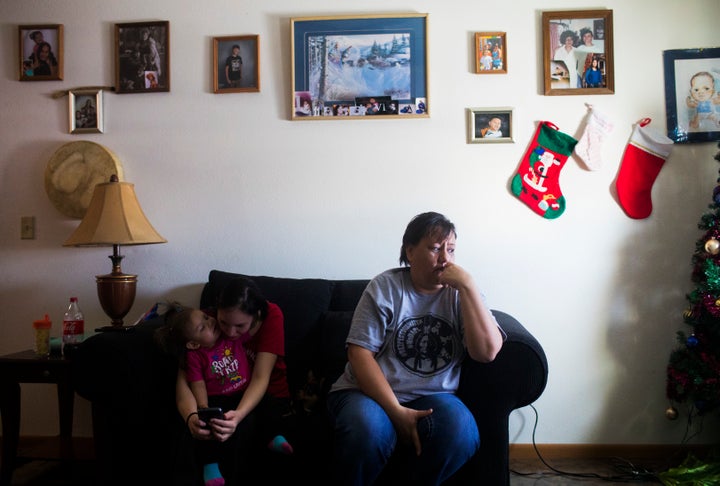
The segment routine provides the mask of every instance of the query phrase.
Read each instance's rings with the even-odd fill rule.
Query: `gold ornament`
[[[666,409],[665,414],[667,419],[670,420],[676,420],[678,417],[678,412],[676,408],[672,406],[671,406]]]
[[[717,255],[720,251],[720,242],[716,239],[712,238],[707,241],[706,242],[704,246],[706,252],[712,255]]]

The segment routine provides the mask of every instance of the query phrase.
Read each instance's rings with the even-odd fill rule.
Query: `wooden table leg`
[[[0,486],[10,486],[17,455],[20,426],[20,386],[18,382],[7,381],[3,380],[0,384],[0,412],[2,423],[3,432],[2,439],[2,464],[0,467]]]
[[[72,434],[73,419],[74,399],[74,390],[69,380],[60,380],[57,384],[57,391],[59,411],[60,432],[61,444],[61,457],[64,459],[72,459],[74,454],[72,449],[73,445]]]

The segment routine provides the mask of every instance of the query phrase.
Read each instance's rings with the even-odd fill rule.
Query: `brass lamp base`
[[[104,311],[111,319],[111,325],[96,330],[98,331],[131,329],[131,327],[123,327],[123,319],[128,313],[132,307],[136,294],[137,275],[126,274],[122,273],[120,266],[120,262],[123,256],[119,254],[119,249],[116,248],[113,255],[109,257],[113,262],[113,269],[111,273],[106,275],[96,276],[98,297],[101,305]]]

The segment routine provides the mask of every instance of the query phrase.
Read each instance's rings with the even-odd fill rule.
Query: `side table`
[[[72,385],[71,360],[65,357],[55,356],[40,359],[31,349],[21,352],[0,356],[0,412],[2,423],[2,463],[0,467],[0,486],[10,486],[16,461],[19,441],[21,402],[21,390],[20,383],[45,383],[57,385],[57,391],[59,411],[61,451],[63,455],[72,458],[72,433],[74,398],[74,390]]]

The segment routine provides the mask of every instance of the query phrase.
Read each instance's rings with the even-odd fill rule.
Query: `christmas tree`
[[[677,331],[679,346],[671,352],[667,372],[667,397],[675,403],[685,403],[701,415],[711,411],[720,409],[720,178],[719,176],[709,209],[701,218],[698,226],[704,233],[697,243],[692,259],[693,266],[690,280],[697,285],[692,292],[686,296],[689,304],[683,315],[684,323],[690,326],[690,330]],[[713,157],[720,163],[720,151]],[[668,418],[675,418],[672,413],[668,413]],[[675,411],[674,407],[668,411]]]

